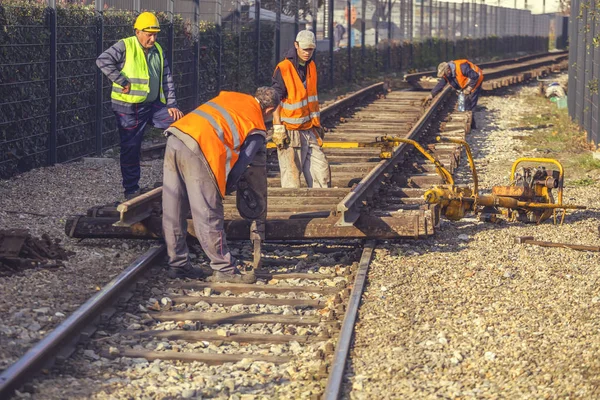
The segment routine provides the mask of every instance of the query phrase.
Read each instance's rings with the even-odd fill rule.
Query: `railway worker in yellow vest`
[[[273,142],[277,145],[281,179],[281,186],[285,188],[300,188],[300,176],[303,172],[308,187],[326,188],[331,186],[331,176],[329,163],[322,149],[323,128],[321,127],[317,87],[317,72],[313,57],[316,46],[315,36],[312,31],[304,30],[298,33],[293,48],[289,50],[284,59],[276,67],[272,80],[272,87],[276,89],[281,99],[281,104],[273,115]]]
[[[125,198],[130,199],[140,194],[140,152],[146,125],[150,122],[157,128],[166,129],[169,125],[183,116],[177,105],[172,75],[162,47],[155,40],[160,29],[159,22],[155,15],[149,12],[143,12],[137,18],[134,25],[135,35],[121,40],[102,53],[96,60],[96,64],[112,83],[111,104],[116,117],[120,138],[120,164]]]
[[[242,274],[238,267],[239,263],[232,256],[227,246],[224,228],[224,216],[223,197],[236,189],[236,183],[258,153],[266,154],[266,131],[264,119],[271,115],[279,103],[279,96],[272,87],[259,87],[254,96],[240,93],[222,91],[219,95],[172,124],[165,132],[168,137],[164,160],[163,183],[163,230],[169,258],[169,277],[202,277],[201,268],[191,267],[186,239],[187,225],[186,219],[191,209],[195,233],[214,270],[211,280],[216,282],[251,283],[256,281],[254,274]]]
[[[465,110],[474,112],[481,92],[481,84],[484,78],[482,70],[476,65],[465,59],[439,63],[437,71],[437,77],[440,78],[437,85],[432,90],[429,99],[434,97],[443,90],[446,84],[450,84],[456,90],[462,92],[465,96]],[[475,120],[473,116],[472,121],[472,128],[476,129]]]

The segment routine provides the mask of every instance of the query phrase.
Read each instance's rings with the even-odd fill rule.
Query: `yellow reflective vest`
[[[171,125],[173,127],[192,137],[198,144],[211,170],[216,183],[222,196],[225,196],[226,183],[229,173],[239,158],[240,149],[249,133],[256,130],[266,131],[262,111],[258,102],[253,96],[241,93],[222,91],[218,96],[203,104]]]
[[[123,39],[125,46],[125,62],[121,74],[127,78],[131,85],[129,93],[126,94],[122,93],[123,86],[113,82],[111,97],[115,103],[134,104],[141,103],[145,101],[150,91],[150,79],[146,55],[136,36]],[[166,99],[163,90],[162,80],[164,68],[164,59],[162,47],[158,43],[154,43],[159,53],[161,61],[159,92],[160,101],[166,105]]]

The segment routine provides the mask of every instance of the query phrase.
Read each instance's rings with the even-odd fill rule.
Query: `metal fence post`
[[[429,20],[429,38],[433,38],[433,0],[429,0],[429,16],[428,14]]]
[[[192,100],[192,107],[196,107],[199,106],[199,60],[200,54],[199,31],[199,12],[200,0],[194,0],[194,13],[193,40],[193,67],[192,65],[193,73]]]
[[[96,68],[95,75],[96,87],[95,100],[96,104],[95,111],[95,117],[96,121],[95,130],[96,139],[95,144],[96,150],[96,154],[99,158],[102,154],[103,146],[103,139],[102,135],[103,129],[103,72],[98,68]],[[103,51],[103,41],[104,21],[102,12],[103,6],[103,0],[96,0],[95,6],[96,12],[96,55],[99,56]]]
[[[351,0],[347,0],[347,53],[348,73],[347,78],[348,82],[352,82],[352,31],[351,33],[352,25],[352,7]]]
[[[57,25],[56,2],[55,0],[48,0],[48,24],[50,31],[50,57],[49,80],[50,107],[49,111],[50,117],[50,128],[48,142],[48,154],[47,161],[49,165],[54,165],[57,160],[57,74]]]
[[[387,54],[388,52],[386,69],[389,71],[392,67],[392,0],[388,0],[388,43]]]
[[[422,42],[423,41],[424,33],[424,9],[425,11],[424,4],[424,0],[421,0],[420,7],[420,21],[419,34],[419,38]]]
[[[242,59],[241,54],[242,40],[241,42],[242,34],[242,26],[241,7],[240,0],[235,0],[235,16],[234,20],[235,26],[233,30],[236,34],[237,41],[236,42],[237,47],[236,78],[236,82],[235,87],[238,92],[240,90],[241,70]]]
[[[299,30],[299,0],[295,0],[294,3],[294,37],[298,34]]]
[[[318,0],[313,0],[312,22],[312,29],[316,37],[317,32],[318,16]]]
[[[260,77],[260,66],[261,58],[260,60],[261,46],[261,35],[260,12],[261,4],[260,0],[255,0],[254,6],[255,8],[255,13],[254,17],[255,21],[255,34],[256,46],[255,69],[255,81],[258,88],[262,83]]]
[[[361,0],[361,69],[363,79],[365,74],[365,67],[366,49],[365,45],[366,35],[366,23],[365,19],[366,11],[366,0]]]
[[[334,83],[334,45],[333,22],[333,18],[334,14],[333,12],[334,4],[334,0],[328,0],[327,19],[327,28],[329,43],[329,84],[333,89]]]
[[[568,66],[570,71],[568,79],[568,89],[567,94],[568,110],[569,116],[573,119],[575,119],[576,107],[576,103],[575,99],[577,94],[576,90],[577,82],[576,65],[578,48],[577,47],[578,42],[576,12],[579,8],[579,0],[573,0],[571,6],[571,12],[569,17],[568,34],[570,43],[569,50]],[[564,36],[568,32],[563,32]]]
[[[276,0],[275,5],[276,3],[276,13],[275,36],[275,49],[276,63],[280,62],[281,54],[281,31],[280,33],[281,25],[281,0]]]
[[[216,57],[217,71],[217,77],[215,85],[216,94],[218,95],[221,91],[222,77],[222,52],[223,48],[222,29],[222,5],[221,0],[218,0],[216,4],[217,11],[215,29],[216,27],[217,45],[217,53]]]
[[[467,36],[465,33],[465,7],[464,0],[460,0],[462,1],[460,11],[460,27],[461,34],[460,39],[462,40]]]
[[[168,36],[168,48],[167,57],[168,61],[171,71],[172,75],[174,75],[174,34],[173,11],[173,0],[168,0],[167,6],[168,8],[167,12],[169,17]]]

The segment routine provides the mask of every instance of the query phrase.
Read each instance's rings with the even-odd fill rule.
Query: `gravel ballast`
[[[564,225],[487,224],[470,217],[457,222],[443,221],[441,229],[433,238],[417,241],[381,242],[377,248],[359,314],[349,368],[346,373],[344,399],[416,398],[598,398],[599,345],[597,312],[600,302],[598,253],[514,244],[515,236],[533,236],[539,240],[598,245],[598,185],[566,188],[564,201],[588,206],[586,211],[569,212]],[[69,215],[84,214],[88,208],[121,199],[120,174],[117,161],[103,165],[78,162],[29,172],[0,183],[0,228],[29,228],[31,235],[63,238],[63,247],[76,253],[59,269],[28,270],[17,276],[0,278],[0,371],[8,366],[151,245],[149,241],[105,240],[72,240],[64,237],[64,222]],[[18,393],[15,398],[53,399],[202,398],[235,399],[296,399],[315,398],[323,391],[325,364],[318,356],[324,343],[312,344],[302,350],[297,343],[253,346],[267,355],[293,354],[293,362],[281,365],[247,360],[222,366],[124,358],[108,359],[99,354],[103,349],[126,344],[128,337],[98,336],[88,345],[80,347],[68,364],[33,381],[32,393]],[[527,111],[526,96],[536,90],[533,86],[513,89],[504,96],[482,98],[479,103],[488,109],[476,114],[479,129],[470,134],[482,192],[489,192],[492,186],[508,184],[510,167],[515,158],[526,156],[519,149],[522,132],[509,129]],[[140,343],[145,349],[218,352],[240,352],[239,344],[190,344],[153,340]],[[142,186],[151,186],[162,177],[162,160],[142,163]],[[281,331],[281,327],[257,326],[250,328],[226,326],[225,330],[270,334]],[[140,322],[128,314],[119,321],[125,328]],[[152,280],[160,301],[161,273]],[[467,183],[470,175],[464,161],[460,177]],[[223,311],[221,307],[196,304],[197,309]],[[144,306],[150,297],[146,293],[139,302]],[[240,312],[253,311],[246,307],[238,307]],[[281,312],[299,312],[281,307]]]
[[[69,216],[85,214],[89,208],[102,204],[111,204],[123,198],[118,160],[107,158],[100,162],[76,162],[33,170],[8,180],[0,181],[0,229],[27,228],[32,236],[39,237],[46,232],[51,238],[62,239],[62,247],[75,253],[64,263],[64,267],[51,269],[28,269],[19,274],[0,278],[0,370],[5,369],[114,277],[146,249],[156,244],[150,241],[106,240],[89,240],[69,239],[64,232],[65,221]],[[151,186],[162,178],[162,160],[142,162],[142,173],[141,186]]]
[[[499,398],[596,398],[600,396],[597,376],[600,370],[600,318],[598,312],[600,305],[600,254],[560,248],[548,248],[514,243],[514,237],[533,236],[538,240],[594,245],[598,245],[599,183],[585,187],[568,187],[568,181],[579,177],[570,176],[567,169],[564,201],[587,206],[588,210],[569,212],[564,225],[508,223],[498,225],[480,222],[474,218],[453,222],[443,220],[441,231],[427,240],[382,244],[378,249],[369,273],[369,282],[360,310],[352,355],[351,372],[347,373],[346,397],[353,399],[391,398],[457,398],[466,399]],[[510,129],[528,110],[526,99],[537,89],[532,86],[510,90],[509,95],[482,98],[480,102],[488,111],[476,113],[478,129],[467,138],[474,150],[482,191],[489,193],[492,185],[508,185],[511,162],[522,156],[542,156],[533,151],[529,154],[519,151],[519,140],[511,136],[524,134]]]

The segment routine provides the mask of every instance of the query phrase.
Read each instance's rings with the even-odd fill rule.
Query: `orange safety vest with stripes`
[[[479,77],[476,84],[473,89],[475,89],[480,86],[483,80],[484,76],[482,70],[476,65],[465,59],[461,59],[459,60],[455,60],[454,63],[456,67],[455,70],[455,78],[459,86],[463,89],[467,86],[469,82],[469,78],[462,73],[461,64],[467,63],[471,69],[479,73]],[[449,80],[444,75],[444,79]]]
[[[307,64],[306,79],[306,87],[302,82],[291,60],[285,59],[277,65],[287,90],[287,98],[280,103],[280,117],[283,124],[287,130],[308,130],[314,127],[320,127],[320,114],[317,90],[317,73],[314,61]]]
[[[240,149],[248,134],[255,130],[266,131],[263,115],[260,105],[253,96],[241,93],[222,91],[218,96],[200,106],[171,125],[195,139],[209,165],[222,196],[225,196],[227,176],[239,158]]]

